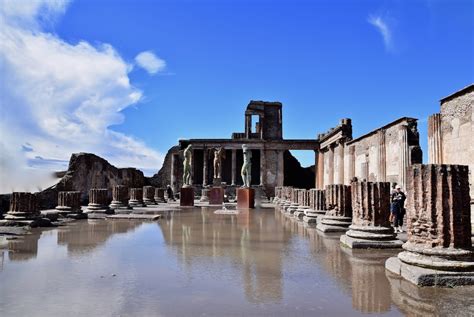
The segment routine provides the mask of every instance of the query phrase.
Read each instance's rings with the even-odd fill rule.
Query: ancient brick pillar
[[[135,207],[143,207],[145,206],[143,200],[143,189],[141,188],[131,188],[129,192],[130,196],[129,203],[130,206]]]
[[[310,189],[307,194],[309,207],[304,213],[303,221],[310,223],[316,223],[318,217],[323,215],[326,213],[325,198],[325,190],[315,189]]]
[[[112,201],[110,205],[110,208],[115,209],[130,209],[130,206],[128,205],[129,193],[128,187],[123,185],[117,185],[112,188]]]
[[[89,192],[89,203],[87,207],[87,213],[110,213],[111,211],[108,206],[108,189],[90,189]]]
[[[27,192],[13,192],[11,198],[10,205],[10,209],[5,217],[6,220],[12,220],[16,221],[27,220],[33,220],[37,218],[41,215],[37,203],[37,199],[35,195],[31,193]]]
[[[321,222],[317,224],[317,229],[324,232],[345,232],[351,223],[352,212],[351,201],[351,185],[334,184],[326,186],[325,198],[326,202],[326,215],[322,217]]]
[[[378,144],[378,164],[377,180],[380,182],[385,182],[386,180],[386,146],[385,135],[385,131],[386,130],[382,129],[377,132]]]
[[[163,188],[155,188],[154,198],[155,202],[160,203],[165,203],[165,197],[164,192],[165,194],[165,189]]]
[[[59,213],[63,214],[76,213],[82,213],[80,202],[81,202],[81,192],[79,191],[60,191],[58,194],[58,204],[56,208],[57,209]]]
[[[309,190],[303,189],[299,189],[297,192],[297,196],[298,204],[297,208],[294,212],[294,215],[296,218],[303,219],[306,210],[310,209],[309,204]]]
[[[156,203],[154,199],[155,189],[155,187],[151,186],[144,186],[143,189],[143,201],[145,205],[156,205]]]
[[[343,244],[352,248],[401,248],[402,242],[396,239],[396,235],[389,222],[390,210],[390,195],[391,191],[389,182],[354,182],[351,184],[352,204],[352,224],[347,232],[340,239]]]
[[[426,165],[416,164],[411,166],[408,172],[407,205],[407,232],[408,240],[403,246],[405,251],[398,254],[398,258],[389,258],[386,263],[386,268],[395,273],[418,285],[432,285],[451,286],[465,284],[474,285],[474,254],[472,250],[470,223],[470,205],[468,174],[468,167],[459,165]]]

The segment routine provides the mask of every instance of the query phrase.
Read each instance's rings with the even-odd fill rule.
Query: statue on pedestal
[[[221,179],[221,173],[222,167],[221,169],[222,163],[222,159],[225,159],[225,149],[221,147],[214,149],[214,158],[213,162],[214,170],[214,179]]]
[[[188,145],[184,151],[183,172],[183,187],[189,187],[192,185],[191,182],[191,176],[192,156],[192,144]]]
[[[242,187],[250,188],[251,182],[251,162],[252,154],[251,150],[249,150],[246,144],[242,144],[243,154],[243,165],[241,170],[241,174],[243,182],[243,186]]]

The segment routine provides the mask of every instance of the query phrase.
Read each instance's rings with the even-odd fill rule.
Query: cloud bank
[[[20,1],[0,0],[0,71],[1,75],[0,96],[0,192],[9,192],[13,190],[34,190],[51,185],[54,181],[47,171],[64,169],[72,152],[92,152],[107,159],[113,164],[120,167],[133,166],[150,173],[156,171],[162,164],[163,156],[136,138],[111,130],[110,126],[120,124],[125,120],[120,111],[140,101],[144,94],[130,83],[128,73],[133,67],[125,62],[114,48],[107,44],[92,45],[84,41],[75,44],[67,43],[56,35],[44,31],[41,26],[61,16],[67,8],[68,1],[52,0]]]
[[[393,48],[393,41],[392,32],[387,23],[385,19],[380,16],[373,15],[368,18],[368,22],[375,27],[377,31],[381,34],[385,47],[390,52]]]

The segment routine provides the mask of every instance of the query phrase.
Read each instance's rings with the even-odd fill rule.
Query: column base
[[[240,209],[250,209],[255,208],[255,190],[251,188],[238,188],[237,191],[237,208]]]
[[[351,224],[352,220],[350,217],[334,216],[323,216],[320,222],[318,223],[316,228],[321,231],[325,233],[328,232],[346,232]]]
[[[85,213],[89,214],[93,213],[102,214],[112,214],[115,212],[109,208],[109,207],[105,205],[93,204],[89,204],[86,209]]]
[[[129,206],[133,208],[138,207],[144,207],[146,206],[143,201],[137,200],[129,200]]]
[[[143,202],[146,205],[144,206],[149,206],[149,205],[153,206],[158,204],[153,200],[149,199],[144,199]]]
[[[404,243],[400,240],[395,239],[393,240],[380,240],[360,239],[351,237],[346,234],[341,236],[340,240],[343,245],[353,249],[392,249],[401,248]]]
[[[297,219],[302,220],[305,215],[305,211],[310,209],[310,207],[308,206],[298,206],[298,207],[294,213],[294,217],[299,218]]]
[[[182,187],[180,191],[180,206],[185,207],[193,207],[194,205],[194,188],[192,187]]]

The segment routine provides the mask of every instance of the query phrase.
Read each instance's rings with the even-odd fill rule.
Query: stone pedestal
[[[164,203],[166,202],[165,197],[165,189],[163,188],[155,188],[155,190],[154,199],[156,203]]]
[[[129,201],[129,205],[132,207],[144,207],[145,205],[143,201],[143,189],[141,188],[131,188],[129,192],[130,197]]]
[[[57,210],[59,214],[65,216],[73,218],[81,218],[81,216],[84,215],[82,218],[86,218],[87,217],[83,214],[80,203],[81,199],[81,191],[60,191],[58,194],[58,204],[55,209]]]
[[[352,223],[345,235],[341,236],[340,242],[351,248],[401,248],[403,242],[396,239],[396,235],[389,222],[390,210],[390,183],[386,182],[354,182],[351,184],[352,198]]]
[[[474,285],[474,254],[471,243],[468,171],[468,167],[459,165],[425,165],[417,164],[411,166],[407,173],[407,192],[409,193],[407,203],[407,241],[403,246],[404,251],[386,261],[386,269],[391,272],[400,275],[405,279],[419,286],[441,286]]]
[[[115,212],[109,208],[108,203],[108,189],[90,189],[89,194],[89,203],[87,207],[86,213],[96,213],[111,214]]]
[[[209,204],[212,205],[222,205],[224,201],[224,188],[220,187],[214,187],[210,189],[209,194]]]
[[[29,220],[35,220],[40,218],[41,214],[37,204],[37,199],[35,195],[31,193],[27,192],[13,192],[11,198],[10,206],[9,210],[4,218],[9,221],[21,222],[25,222],[26,225]]]
[[[180,193],[180,206],[185,207],[190,207],[194,206],[194,188],[192,187],[182,187]]]
[[[248,209],[255,208],[255,190],[251,188],[238,188],[237,191],[237,208],[240,209]]]
[[[154,199],[155,191],[155,187],[151,186],[144,186],[143,189],[143,201],[145,205],[156,205],[156,203]]]
[[[203,202],[209,202],[209,195],[210,189],[208,188],[203,188],[201,192],[201,196],[200,201]]]
[[[352,218],[351,195],[351,187],[347,185],[335,184],[326,186],[326,206],[327,210],[325,215],[321,219],[321,220],[317,225],[317,229],[323,232],[345,232],[351,224]]]
[[[128,203],[129,195],[129,191],[127,186],[121,185],[117,185],[112,188],[112,201],[109,207],[117,212],[128,212],[132,210]]]
[[[219,185],[220,187],[222,183],[222,179],[220,178],[214,178],[213,181],[213,186],[219,187]]]

